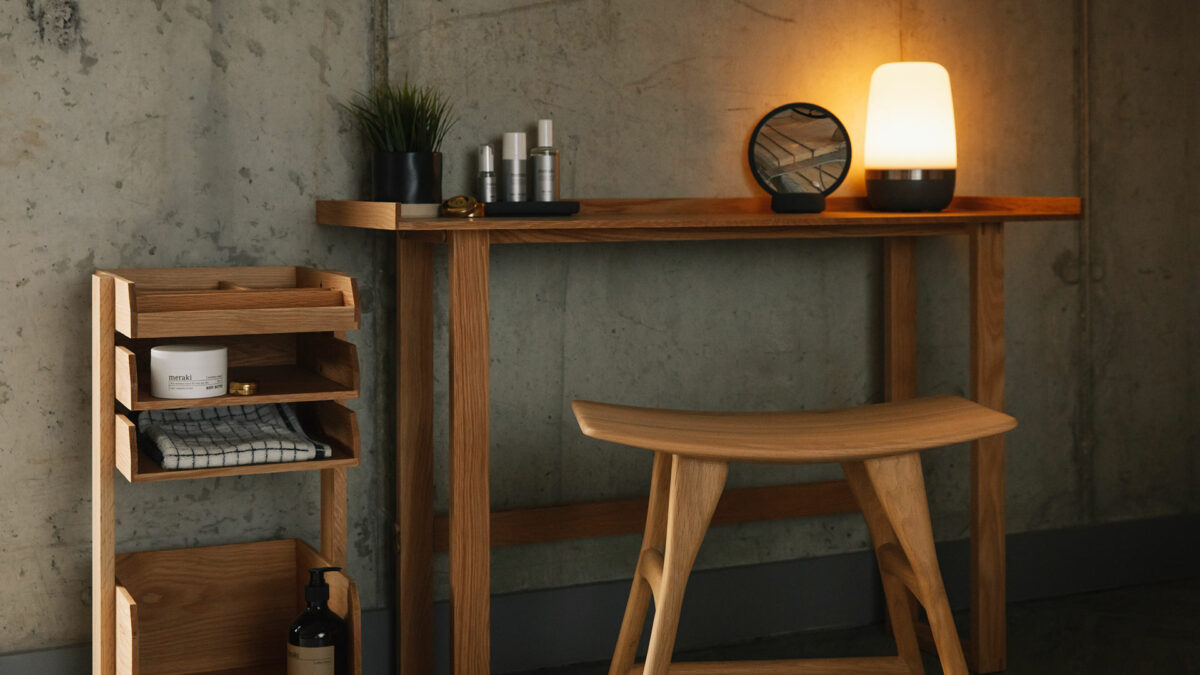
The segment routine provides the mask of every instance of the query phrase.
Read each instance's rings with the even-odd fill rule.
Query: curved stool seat
[[[866,459],[949,445],[1007,431],[1017,426],[1015,418],[962,398],[946,395],[832,410],[771,412],[706,412],[645,408],[587,401],[574,401],[572,406],[582,432],[589,437],[662,452],[743,462],[796,464]]]
[[[924,606],[944,673],[966,675],[967,669],[937,563],[919,455],[920,450],[996,435],[1016,427],[1015,418],[958,397],[938,396],[836,410],[750,413],[697,412],[642,408],[584,401],[573,401],[573,409],[584,435],[655,451],[655,456],[644,539],[609,675],[687,673],[923,673],[915,628],[913,597]],[[693,664],[670,664],[684,591],[694,560],[722,493],[730,461],[773,463],[839,462],[870,530],[899,654],[894,657]],[[651,598],[656,607],[645,664],[633,663]]]

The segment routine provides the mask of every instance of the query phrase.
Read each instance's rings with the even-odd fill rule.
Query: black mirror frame
[[[771,204],[772,210],[778,213],[816,213],[824,210],[826,196],[836,190],[844,181],[849,172],[853,154],[849,133],[839,118],[823,106],[804,102],[793,102],[776,107],[761,118],[752,131],[747,148],[747,162],[755,181],[772,197]],[[762,179],[756,169],[754,157],[754,149],[759,132],[767,121],[779,113],[788,110],[802,114],[796,107],[803,107],[818,111],[833,121],[841,131],[845,139],[847,153],[843,171],[834,184],[822,192],[810,193],[779,193]]]

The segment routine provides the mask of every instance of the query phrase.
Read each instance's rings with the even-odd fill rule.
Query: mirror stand
[[[771,210],[776,213],[821,213],[825,207],[825,195],[821,193],[781,193],[771,195]]]

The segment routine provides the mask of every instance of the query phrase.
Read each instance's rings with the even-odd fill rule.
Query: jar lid
[[[227,346],[196,344],[170,344],[154,346],[150,351],[151,357],[160,357],[174,359],[189,359],[206,358],[217,355],[226,356],[228,351]]]

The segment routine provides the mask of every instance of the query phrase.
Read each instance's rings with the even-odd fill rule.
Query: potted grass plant
[[[352,116],[360,132],[372,149],[372,180],[375,200],[425,204],[441,202],[442,141],[455,122],[452,104],[433,86],[411,85],[407,77],[402,85],[379,85],[366,94],[358,93],[345,107]]]

